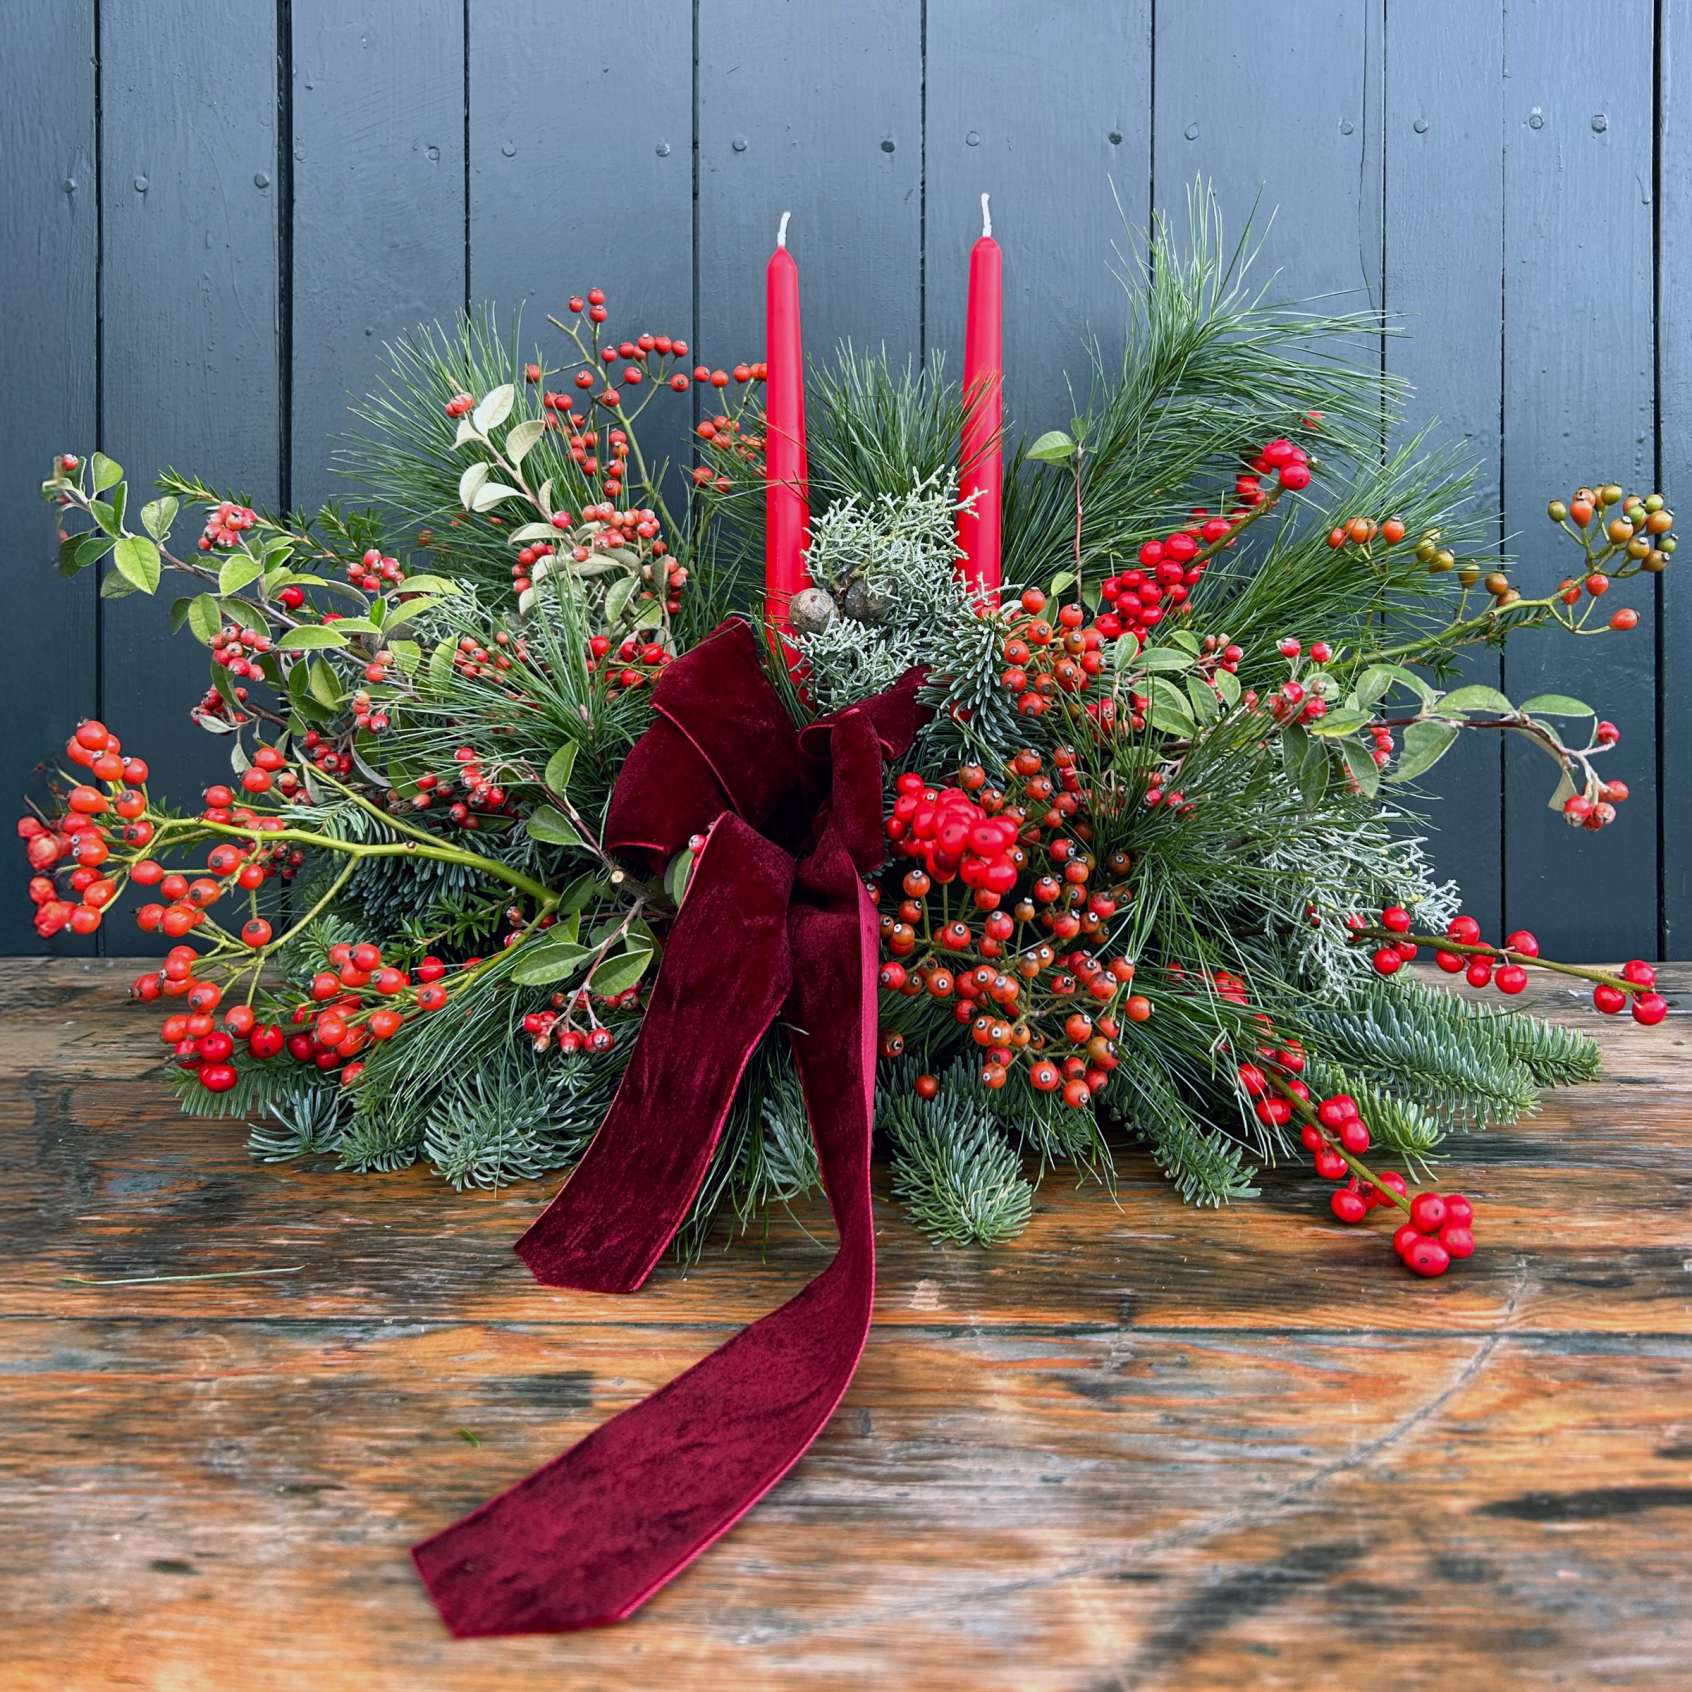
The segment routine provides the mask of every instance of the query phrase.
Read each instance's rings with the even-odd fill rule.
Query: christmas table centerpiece
[[[168,1076],[188,1112],[248,1119],[254,1155],[386,1172],[424,1159],[457,1188],[573,1172],[517,1249],[544,1283],[630,1292],[664,1257],[821,1185],[840,1231],[835,1260],[789,1303],[415,1554],[435,1600],[460,1634],[567,1628],[623,1617],[747,1510],[808,1447],[846,1390],[868,1331],[873,1288],[872,1132],[880,1131],[897,1199],[936,1242],[996,1246],[1023,1228],[1038,1176],[1060,1166],[1109,1184],[1123,1143],[1139,1140],[1187,1202],[1250,1199],[1258,1166],[1307,1154],[1340,1224],[1380,1217],[1405,1267],[1435,1278],[1476,1249],[1472,1205],[1430,1181],[1445,1135],[1527,1114],[1541,1089],[1594,1076],[1593,1043],[1509,1008],[1535,968],[1589,981],[1597,1009],[1658,1023],[1667,1008],[1642,960],[1613,971],[1548,960],[1527,930],[1490,938],[1431,869],[1416,828],[1418,786],[1464,733],[1519,736],[1547,757],[1550,805],[1569,825],[1602,829],[1628,791],[1600,768],[1620,736],[1582,701],[1453,682],[1462,652],[1525,631],[1622,638],[1638,619],[1609,589],[1665,567],[1675,544],[1663,498],[1594,482],[1548,507],[1570,573],[1552,593],[1525,595],[1489,545],[1461,457],[1391,428],[1401,391],[1374,357],[1379,318],[1271,305],[1200,191],[1182,240],[1159,228],[1128,291],[1125,345],[1093,348],[1090,395],[1068,426],[1008,442],[1001,398],[1001,256],[987,224],[972,256],[964,381],[849,350],[807,374],[786,221],[768,269],[764,359],[714,368],[678,337],[620,325],[599,289],[570,299],[548,348],[530,350],[486,313],[402,340],[345,456],[367,503],[273,514],[176,472],[143,504],[105,454],[59,457],[43,490],[59,511],[64,572],[100,567],[107,596],[182,587],[171,620],[211,656],[193,718],[229,747],[231,774],[183,810],[159,796],[143,753],[97,720],[76,725],[46,801],[20,821],[40,933],[94,933],[129,892],[140,929],[169,947],[133,988],[158,1010]],[[641,445],[647,411],[674,438],[691,425],[692,463],[672,468]],[[1460,998],[1403,971],[1421,953],[1492,997]]]

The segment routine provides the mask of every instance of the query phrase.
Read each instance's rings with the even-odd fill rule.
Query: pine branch
[[[1199,1205],[1215,1205],[1256,1196],[1256,1170],[1245,1162],[1245,1148],[1217,1127],[1203,1122],[1191,1107],[1189,1096],[1175,1088],[1153,1057],[1133,1055],[1118,1070],[1105,1103],[1112,1120],[1143,1141],[1184,1202]]]
[[[892,1188],[915,1224],[937,1244],[993,1246],[1019,1234],[1031,1216],[1033,1186],[1022,1174],[1021,1159],[991,1112],[965,1088],[943,1084],[934,1099],[920,1099],[911,1087],[886,1086],[880,1094],[878,1123],[892,1146]]]
[[[1306,1017],[1314,1049],[1349,1075],[1412,1099],[1431,1119],[1445,1126],[1507,1124],[1538,1110],[1538,1088],[1532,1073],[1515,1055],[1496,1015],[1474,1011],[1462,1000],[1413,983],[1379,982],[1365,988],[1345,1007],[1316,1007]]]

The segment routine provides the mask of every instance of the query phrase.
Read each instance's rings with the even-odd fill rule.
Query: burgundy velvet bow
[[[796,733],[761,667],[753,630],[734,620],[670,666],[654,689],[655,722],[633,749],[612,797],[606,843],[657,871],[696,834],[705,834],[625,1076],[603,1126],[565,1187],[515,1248],[543,1284],[629,1293],[644,1283],[690,1210],[751,1051],[778,1016],[788,1025],[840,1245],[832,1263],[791,1301],[495,1499],[412,1551],[421,1575],[451,1631],[461,1637],[578,1629],[623,1619],[730,1527],[799,1459],[827,1422],[853,1375],[867,1335],[875,1283],[870,1161],[876,1030],[877,916],[860,879],[883,859],[883,758],[903,752],[920,722],[915,677]]]

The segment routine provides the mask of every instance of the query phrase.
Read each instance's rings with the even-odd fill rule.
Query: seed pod
[[[841,608],[847,617],[859,623],[872,626],[881,623],[891,607],[892,597],[885,590],[863,577],[857,577],[849,584],[843,597]]]
[[[834,599],[825,589],[810,587],[802,590],[793,596],[789,606],[789,618],[794,632],[800,635],[812,635],[821,633],[834,621],[838,613]]]

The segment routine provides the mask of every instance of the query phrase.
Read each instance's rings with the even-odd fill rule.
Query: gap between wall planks
[[[265,501],[315,502],[342,490],[329,462],[350,400],[378,377],[384,340],[473,299],[495,301],[544,347],[545,316],[574,287],[605,286],[617,326],[679,329],[715,364],[756,354],[761,268],[778,212],[791,208],[814,357],[841,339],[959,361],[966,259],[980,190],[990,188],[1007,260],[1010,411],[1023,428],[1064,424],[1086,334],[1120,345],[1114,193],[1135,225],[1208,174],[1237,225],[1261,192],[1282,297],[1336,291],[1400,317],[1381,359],[1419,388],[1408,416],[1470,446],[1530,585],[1567,568],[1540,515],[1546,497],[1604,473],[1692,501],[1692,335],[1672,284],[1688,256],[1690,122],[1675,105],[1692,32],[1692,0],[1618,0],[1609,19],[1621,51],[1572,56],[1585,10],[1574,0],[1511,9],[1456,0],[1310,0],[1294,28],[1240,35],[1220,1],[1071,0],[1030,22],[1009,0],[848,0],[827,9],[749,0],[633,0],[610,36],[581,7],[527,0],[285,0],[228,10],[204,0],[17,2],[0,13],[0,46],[20,72],[0,127],[9,411],[0,426],[0,496],[27,641],[14,661],[0,789],[16,793],[78,715],[101,710],[181,791],[218,769],[221,751],[185,719],[198,680],[154,604],[107,600],[51,574],[51,521],[34,494],[52,451],[100,444],[141,477],[170,464]],[[1640,634],[1589,645],[1541,635],[1469,670],[1523,694],[1548,683],[1595,701],[1625,729],[1613,765],[1638,795],[1603,836],[1573,838],[1544,811],[1546,765],[1526,749],[1464,748],[1441,771],[1432,850],[1489,926],[1527,922],[1569,955],[1656,954],[1692,923],[1692,747],[1685,740],[1692,597],[1674,572],[1629,597],[1648,613]],[[0,900],[0,952],[37,950],[21,896]]]

